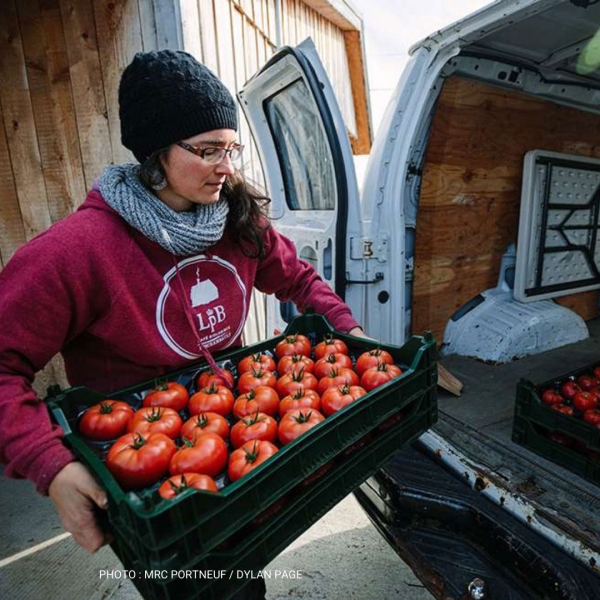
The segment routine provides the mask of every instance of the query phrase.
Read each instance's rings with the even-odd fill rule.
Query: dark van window
[[[331,210],[335,208],[336,187],[332,156],[317,105],[302,79],[298,79],[265,102],[265,112],[272,132],[283,177],[288,207],[293,210]]]

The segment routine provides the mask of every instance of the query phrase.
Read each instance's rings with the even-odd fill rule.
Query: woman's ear
[[[170,158],[171,147],[168,147],[168,148],[160,152],[158,156],[158,160],[163,171],[163,173],[165,173],[168,166],[169,156]]]

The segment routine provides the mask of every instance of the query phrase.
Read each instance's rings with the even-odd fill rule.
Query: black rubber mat
[[[384,469],[355,492],[356,497],[376,526],[437,599],[467,599],[467,586],[478,577],[485,582],[485,600],[549,599],[598,600],[600,596],[600,577],[588,568],[464,483],[415,446],[398,452]]]

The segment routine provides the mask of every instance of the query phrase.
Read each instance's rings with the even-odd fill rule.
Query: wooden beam
[[[138,7],[140,18],[140,26],[142,38],[142,46],[141,51],[148,52],[158,49],[158,45],[154,7],[153,3],[146,0],[138,0]]]
[[[0,102],[2,109],[7,143],[24,230],[25,238],[30,239],[50,226],[51,222],[43,176],[35,123],[16,8],[13,0],[0,3],[0,80],[3,84],[0,88]]]
[[[349,30],[362,30],[362,17],[344,0],[300,0],[312,9],[319,13],[329,21],[344,31]]]
[[[372,134],[369,104],[369,98],[366,79],[366,68],[360,31],[344,31],[344,38],[353,100],[357,138],[351,137],[352,150],[354,154],[368,154],[371,148],[372,140]]]
[[[217,73],[229,90],[234,94],[237,89],[237,82],[235,56],[235,41],[233,31],[233,15],[236,11],[229,2],[217,1],[214,4],[215,13],[214,14],[215,22],[218,65],[218,69]],[[210,28],[210,23],[206,25]]]
[[[217,29],[215,19],[215,12],[213,0],[199,0],[200,19],[199,21],[202,57],[202,61],[208,68],[217,73],[219,69],[218,58],[218,50],[216,34]]]
[[[191,54],[201,61],[202,59],[202,50],[200,30],[200,20],[201,16],[199,12],[199,7],[198,0],[180,0],[182,38],[182,49]]]
[[[2,107],[0,102],[0,267],[4,267],[14,253],[26,240],[12,166],[5,131]]]
[[[178,0],[149,0],[154,4],[155,21],[157,33],[157,41],[159,49],[183,49],[183,34],[181,26],[181,16],[179,12]],[[103,3],[105,0],[97,0]]]
[[[75,114],[70,87],[69,66],[62,26],[59,0],[34,1],[18,0],[18,11],[32,104],[50,215],[53,222],[62,219],[70,213],[84,200],[86,192]]]
[[[61,13],[70,68],[71,86],[79,136],[86,188],[90,188],[93,182],[101,173],[105,166],[113,162],[111,142],[108,123],[108,112],[104,93],[103,80],[98,48],[93,6],[91,0],[61,0]]]
[[[134,155],[121,144],[118,92],[121,75],[123,71],[143,45],[138,4],[129,0],[113,0],[107,3],[101,0],[95,0],[93,17],[95,22],[98,53],[102,75],[102,81],[106,103],[106,114],[112,152],[112,161],[118,164],[135,161]]]

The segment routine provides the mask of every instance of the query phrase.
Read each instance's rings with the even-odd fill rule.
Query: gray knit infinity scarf
[[[223,199],[212,205],[196,204],[193,211],[185,212],[174,211],[146,188],[139,178],[139,164],[125,164],[106,167],[99,179],[99,189],[105,201],[124,218],[127,223],[171,253],[180,256],[196,254],[205,250],[221,239],[225,226],[229,209],[227,201]]]

